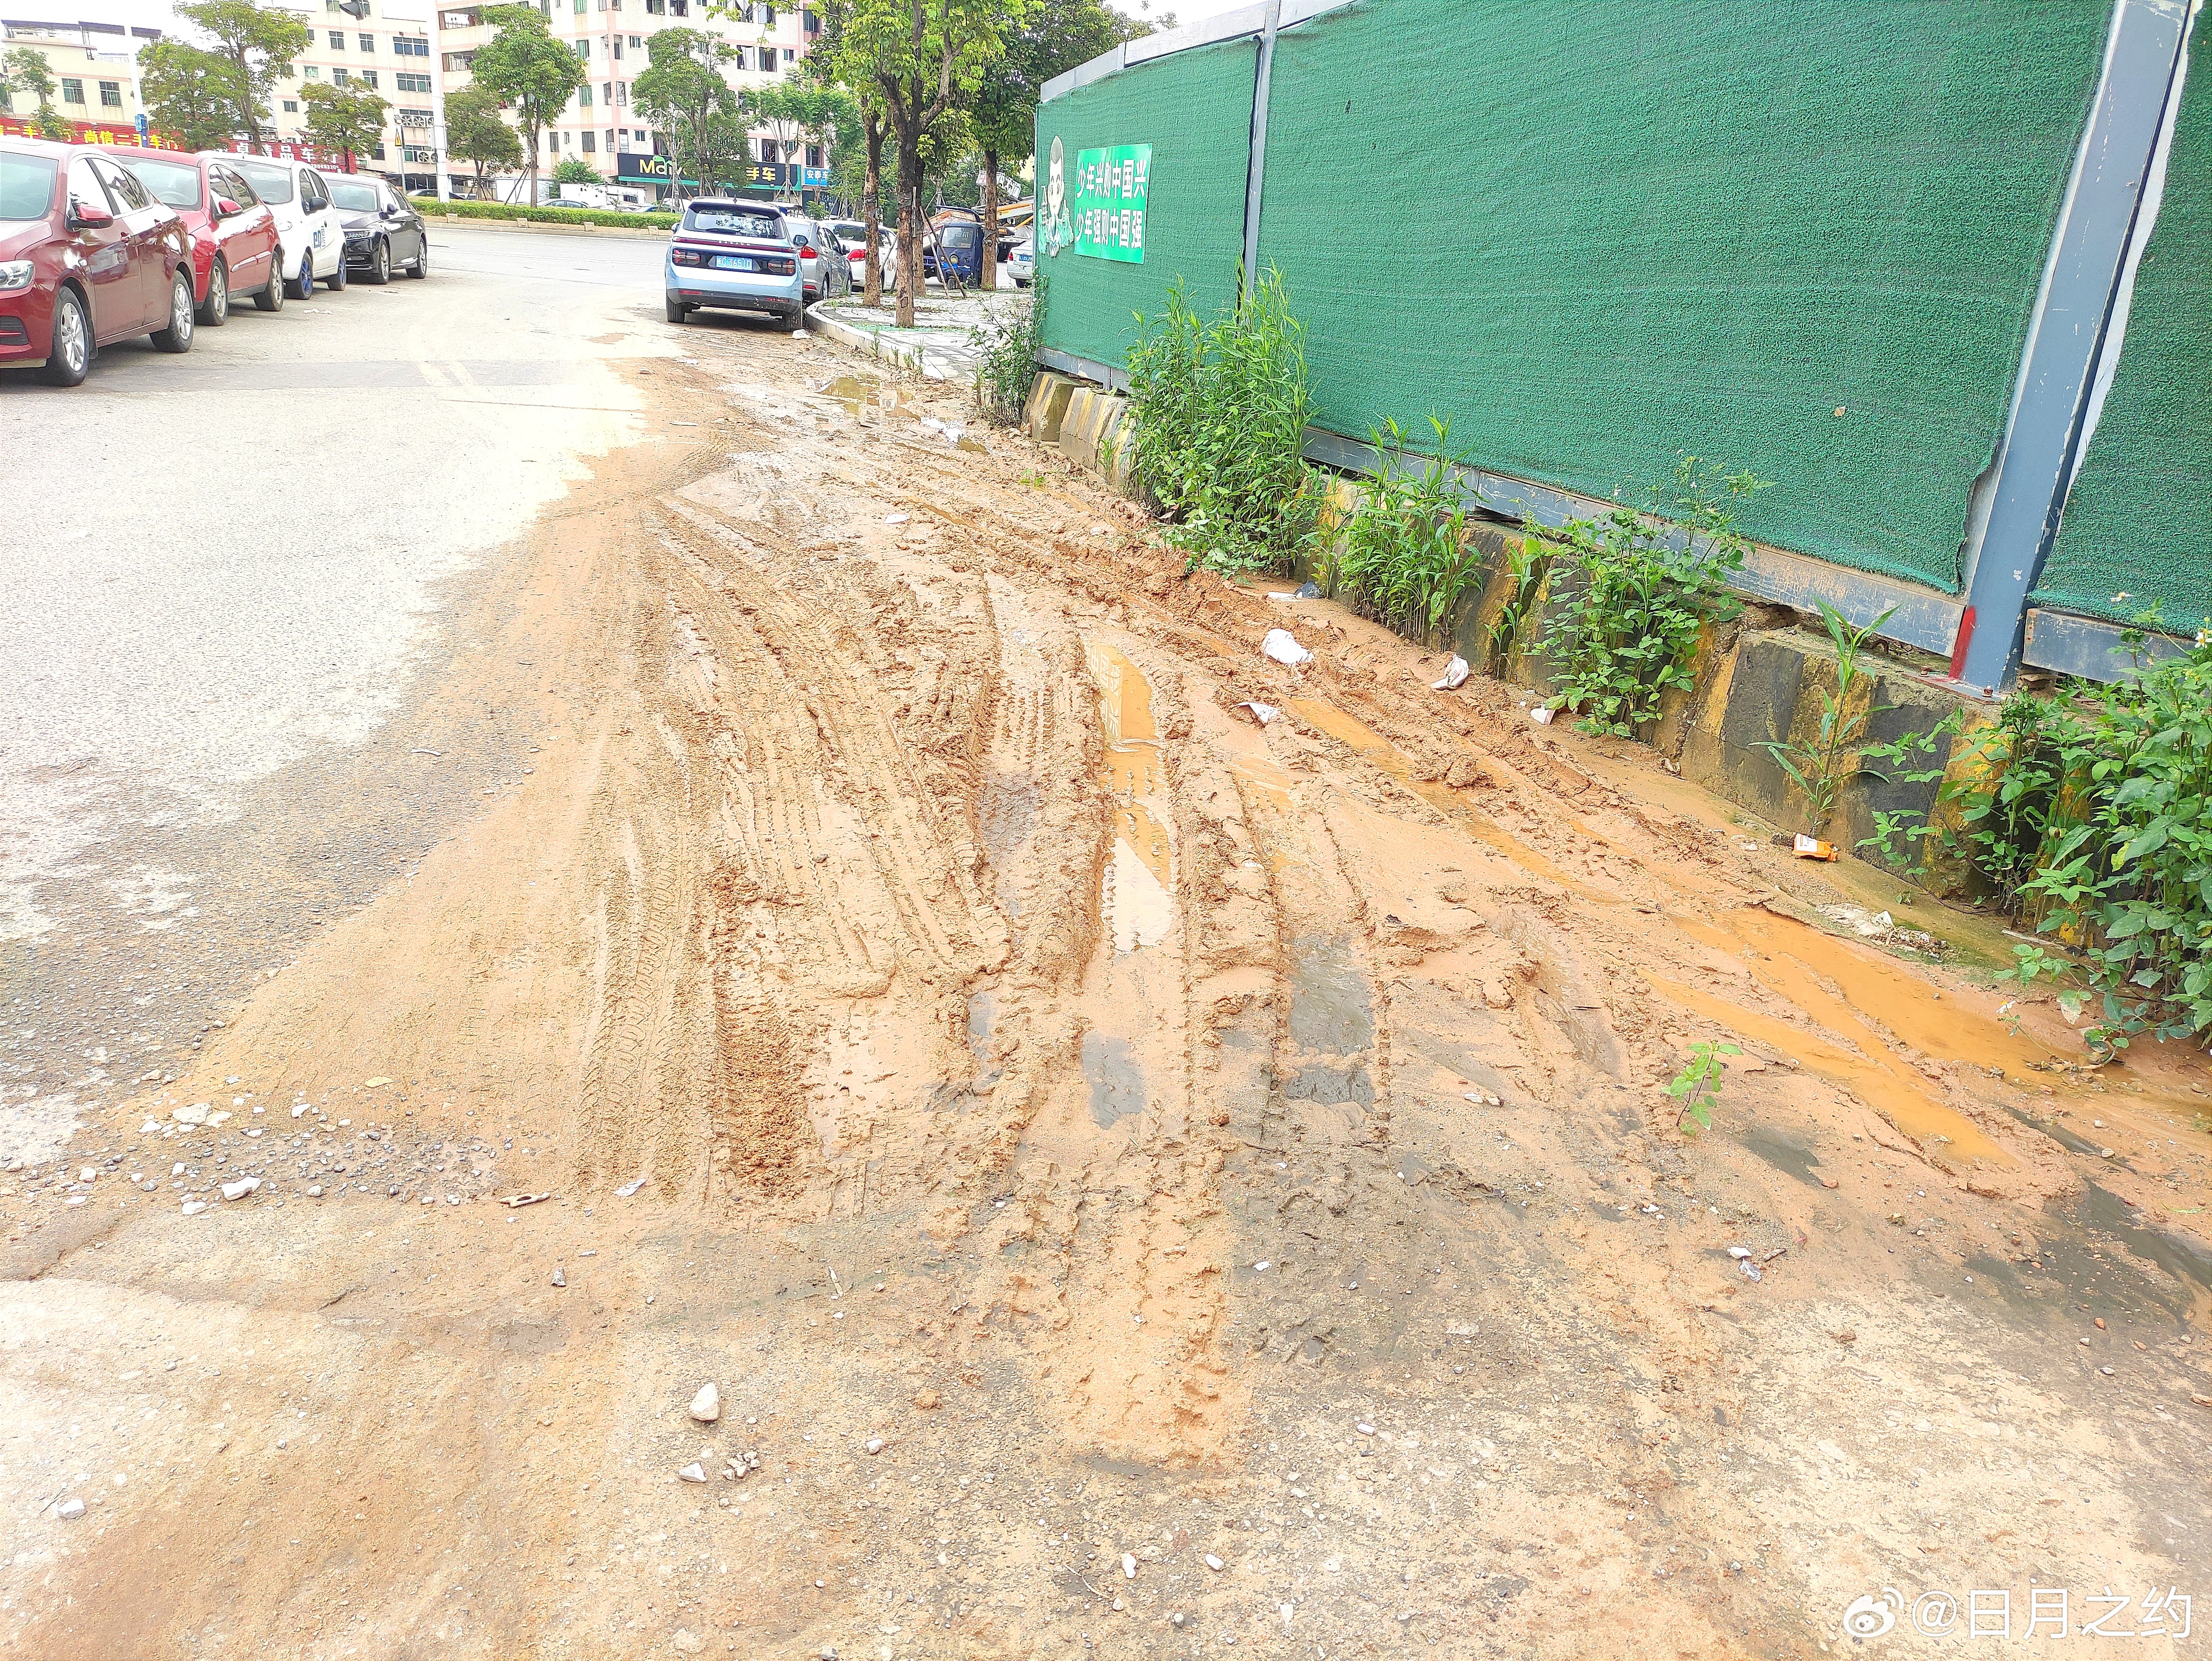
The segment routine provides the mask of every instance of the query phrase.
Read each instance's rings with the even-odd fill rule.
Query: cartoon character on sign
[[[1047,214],[1041,236],[1048,256],[1054,256],[1074,241],[1074,234],[1068,209],[1062,139],[1056,135],[1051,143],[1046,204]]]

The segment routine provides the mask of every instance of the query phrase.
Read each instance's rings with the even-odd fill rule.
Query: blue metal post
[[[1280,0],[1267,0],[1258,51],[1249,145],[1241,273],[1245,295],[1249,295],[1258,278],[1257,266],[1272,63],[1280,11]]]
[[[2187,19],[2187,0],[2118,0],[2105,70],[2057,230],[2047,277],[2033,324],[1983,538],[1972,557],[1966,605],[1953,652],[1952,676],[1970,686],[1991,692],[2008,686],[2017,674],[2027,599],[2055,535],[2073,470],[2083,413],[2166,103],[2172,93]]]

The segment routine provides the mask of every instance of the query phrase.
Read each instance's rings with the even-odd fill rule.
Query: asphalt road
[[[46,1145],[82,1105],[159,1064],[337,907],[364,900],[408,864],[527,740],[490,727],[421,794],[363,811],[362,750],[464,640],[459,622],[507,544],[598,453],[635,436],[634,399],[609,361],[672,353],[678,339],[659,314],[659,241],[443,228],[434,232],[432,276],[292,301],[274,317],[246,307],[176,358],[137,340],[104,350],[83,386],[55,391],[20,373],[0,375],[0,444],[14,541],[0,600],[0,1160]]]

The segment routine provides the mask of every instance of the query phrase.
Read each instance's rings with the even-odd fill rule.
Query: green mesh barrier
[[[2158,216],[2137,271],[2118,362],[2100,417],[2073,485],[2056,543],[2033,595],[2037,603],[2128,622],[2158,601],[2169,624],[2192,629],[2212,614],[2212,30],[2199,18]]]
[[[1041,208],[1037,265],[1049,284],[1043,338],[1046,346],[1120,368],[1135,333],[1134,314],[1163,313],[1165,294],[1178,277],[1212,306],[1232,301],[1242,246],[1257,46],[1249,38],[1178,52],[1085,85],[1038,106],[1036,137]],[[1086,257],[1068,249],[1048,255],[1043,232],[1051,146],[1060,138],[1071,196],[1077,155],[1084,149],[1131,143],[1152,145],[1145,256],[1141,265]]]
[[[1685,450],[1773,482],[1745,519],[1753,536],[1832,561],[1957,590],[1969,491],[2001,434],[2058,207],[2102,63],[2112,0],[1796,0],[1787,6],[1668,0],[1371,0],[1283,32],[1273,63],[1261,253],[1285,274],[1326,426],[1355,437],[1387,416],[1422,430],[1431,411],[1451,417],[1453,444],[1485,465],[1600,496],[1640,491]],[[1218,171],[1241,181],[1234,119],[1223,119]],[[1194,125],[1212,116],[1179,89],[1163,104]],[[1067,307],[1092,339],[1089,295]],[[1156,65],[1127,74],[1131,100]]]

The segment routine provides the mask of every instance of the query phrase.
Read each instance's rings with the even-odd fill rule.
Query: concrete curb
[[[635,228],[553,222],[523,222],[441,214],[417,206],[425,222],[443,228],[477,228],[512,232],[530,232],[591,235],[621,240],[647,240],[666,242],[671,234],[667,228]]]
[[[884,332],[861,327],[826,314],[820,301],[808,307],[806,315],[811,324],[831,338],[878,359],[889,361],[927,380],[949,383],[963,381],[968,378],[961,366],[915,342],[884,339]]]

